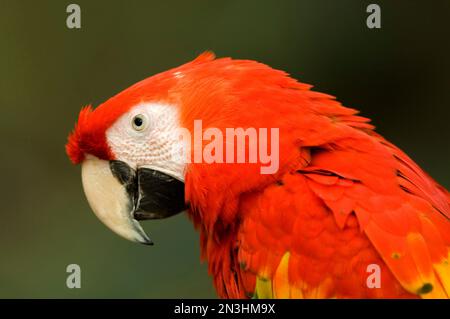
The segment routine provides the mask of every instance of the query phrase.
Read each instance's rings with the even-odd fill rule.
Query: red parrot
[[[66,151],[72,162],[81,164],[83,187],[89,203],[94,212],[109,228],[127,239],[146,244],[153,244],[139,224],[139,220],[163,218],[185,211],[200,234],[202,259],[206,260],[219,298],[447,298],[450,294],[450,195],[403,152],[374,131],[374,127],[354,109],[344,107],[331,96],[310,90],[311,86],[297,81],[283,72],[252,60],[217,59],[207,51],[191,62],[136,83],[94,109],[90,106],[81,109],[77,123],[68,140]],[[255,146],[247,143],[244,161],[196,161],[193,154],[199,150],[204,152],[213,139],[211,134],[189,148],[187,159],[176,154],[185,147],[186,139],[180,138],[180,127],[195,136],[195,123],[200,119],[203,132],[214,127],[215,136],[213,156],[220,157],[223,150],[237,151],[238,146],[226,148],[231,141],[218,138],[230,128],[278,128],[279,141],[260,138],[277,156],[277,170],[268,174],[262,174],[263,160],[249,161]],[[379,275],[379,285],[371,286],[369,276]]]

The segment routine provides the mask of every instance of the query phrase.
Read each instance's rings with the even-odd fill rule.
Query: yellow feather
[[[443,259],[440,264],[434,264],[434,269],[446,294],[446,298],[450,298],[450,250],[448,256],[448,257]]]
[[[269,280],[265,278],[261,277],[258,276],[256,280],[256,294],[258,299],[271,299],[273,298],[272,289],[272,282]]]
[[[274,297],[278,299],[285,299],[290,298],[290,287],[288,275],[289,259],[290,255],[287,251],[283,256],[280,262],[274,275],[273,284],[273,289]]]

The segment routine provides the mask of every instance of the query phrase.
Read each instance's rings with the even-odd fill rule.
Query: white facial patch
[[[143,103],[135,106],[128,112],[120,117],[106,132],[106,137],[110,147],[117,159],[125,162],[133,168],[144,167],[154,169],[167,174],[184,182],[184,174],[185,162],[180,154],[184,147],[182,139],[179,136],[179,116],[177,107],[172,105],[160,103]]]

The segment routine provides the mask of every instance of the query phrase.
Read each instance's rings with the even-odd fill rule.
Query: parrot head
[[[134,106],[127,105],[120,97],[116,100],[112,99],[94,111],[89,107],[83,109],[80,114],[78,123],[67,144],[67,152],[74,163],[81,163],[82,179],[83,187],[90,206],[101,221],[118,234],[127,239],[145,244],[153,244],[140,225],[137,220],[165,218],[181,212],[185,209],[184,188],[184,164],[169,152],[176,150],[178,141],[174,134],[178,120],[175,107],[163,102],[139,102]],[[118,111],[112,118],[108,111]]]
[[[299,126],[294,114],[297,110],[289,109],[293,103],[283,103],[291,98],[288,94],[279,94],[275,91],[284,88],[294,88],[298,90],[309,87],[290,78],[283,72],[253,61],[225,58],[215,59],[213,53],[205,52],[192,61],[174,69],[155,75],[133,85],[95,108],[88,106],[82,109],[74,129],[69,136],[66,151],[73,164],[81,164],[83,188],[88,201],[95,214],[103,223],[120,236],[138,243],[153,244],[138,222],[142,220],[166,218],[189,209],[196,224],[201,223],[207,227],[221,223],[222,227],[234,221],[238,197],[275,179],[277,174],[261,174],[260,169],[264,159],[259,157],[253,162],[230,163],[219,160],[214,163],[196,162],[190,159],[195,149],[205,147],[204,141],[186,146],[187,139],[180,138],[180,128],[194,135],[195,120],[201,120],[204,128],[213,127],[224,133],[227,128],[257,128],[280,127],[287,133]],[[292,142],[287,135],[277,147],[285,150],[280,156],[279,166],[296,156],[291,149]],[[223,139],[224,150],[229,142]],[[188,156],[179,156],[187,150]],[[279,116],[280,112],[292,116]]]

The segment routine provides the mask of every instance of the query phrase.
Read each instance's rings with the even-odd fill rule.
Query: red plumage
[[[217,164],[193,163],[188,166],[185,179],[186,199],[190,205],[189,215],[200,232],[202,256],[207,262],[220,297],[252,297],[256,293],[260,297],[350,298],[383,297],[448,297],[450,293],[449,249],[450,245],[450,213],[449,194],[400,150],[375,132],[368,119],[359,116],[355,110],[344,107],[331,96],[309,90],[311,86],[297,82],[285,73],[256,62],[225,58],[215,60],[212,54],[206,53],[190,63],[147,79],[122,92],[92,112],[88,109],[82,110],[79,123],[69,139],[67,150],[73,162],[80,162],[86,152],[102,158],[114,158],[104,140],[105,131],[121,114],[140,101],[165,101],[179,106],[182,126],[192,130],[193,120],[202,119],[204,128],[213,127],[223,130],[228,127],[280,128],[280,169],[274,175],[260,175],[260,164]],[[383,286],[373,289],[366,286],[367,268],[371,264],[380,265]],[[176,71],[184,76],[175,77]]]

